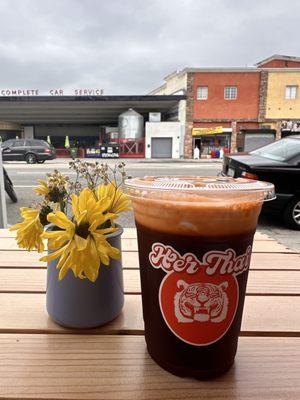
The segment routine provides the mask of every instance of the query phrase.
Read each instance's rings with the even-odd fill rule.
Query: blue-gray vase
[[[73,328],[91,328],[100,326],[105,324],[117,317],[122,310],[124,303],[124,292],[123,281],[122,260],[110,260],[110,266],[100,265],[99,275],[96,281],[92,282],[87,279],[76,278],[70,269],[66,275],[60,282],[58,278],[59,271],[56,267],[58,259],[48,262],[47,273],[46,307],[49,315],[54,321],[63,326]],[[107,235],[108,242],[113,246],[121,250],[121,235],[124,229],[120,228],[114,233]]]

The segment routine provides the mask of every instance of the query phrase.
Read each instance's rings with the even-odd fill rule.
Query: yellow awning
[[[192,135],[194,136],[205,135],[209,135],[218,134],[223,132],[223,127],[221,126],[216,126],[218,127],[208,128],[193,128],[192,131]]]

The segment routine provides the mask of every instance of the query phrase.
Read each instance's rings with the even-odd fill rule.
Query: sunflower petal
[[[93,192],[88,188],[84,188],[86,189],[83,189],[79,196],[78,201],[78,206],[79,212],[85,211],[87,208],[87,203],[92,194],[93,197]]]
[[[39,261],[46,262],[47,262],[51,261],[60,256],[64,252],[68,245],[65,245],[67,246],[62,247],[56,251],[48,254],[48,255],[41,257]]]
[[[75,226],[73,222],[69,220],[67,216],[62,212],[60,211],[58,211],[54,213],[49,213],[47,216],[48,221],[54,224],[62,229],[70,229],[74,230],[75,228]]]
[[[78,203],[78,196],[74,194],[73,193],[71,197],[72,203],[72,210],[76,220],[77,220],[78,217],[80,213],[79,214]]]
[[[74,240],[75,238],[75,243],[78,250],[81,251],[85,249],[87,247],[88,241],[80,236],[76,234],[75,233]]]
[[[39,210],[34,209],[30,208],[21,208],[20,212],[24,219],[21,223],[17,223],[10,228],[11,231],[17,230],[16,238],[18,246],[25,249],[29,251],[35,249],[37,249],[41,253],[44,249],[44,245],[41,238],[44,228],[40,221],[39,214]]]

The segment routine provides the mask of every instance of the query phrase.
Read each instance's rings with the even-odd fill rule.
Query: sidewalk
[[[197,160],[191,159],[147,159],[143,158],[145,159],[138,159],[137,163],[138,162],[143,163],[191,163],[200,164],[213,163],[217,163],[219,164],[223,162],[223,159],[195,159]],[[127,160],[123,162],[129,163],[128,162],[129,160],[133,160],[131,159],[124,159]]]

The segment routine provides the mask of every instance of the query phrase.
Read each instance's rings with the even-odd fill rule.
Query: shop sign
[[[281,130],[288,130],[292,132],[300,132],[300,120],[292,121],[282,121],[281,124]]]
[[[104,159],[113,158],[119,158],[119,147],[117,146],[102,146],[99,148],[86,148],[85,155],[85,157],[90,158],[106,158]]]
[[[85,157],[90,158],[100,158],[101,156],[101,152],[99,148],[86,148],[85,153]]]
[[[74,96],[98,96],[103,95],[103,89],[94,88],[92,89],[80,89],[78,88],[70,90],[66,90],[61,88],[55,88],[47,90],[33,89],[13,89],[7,88],[9,89],[0,89],[0,97],[27,96],[31,97],[42,96],[69,96],[67,95]]]
[[[219,134],[223,132],[223,127],[221,126],[216,126],[218,127],[208,128],[193,128],[192,131],[192,135],[195,136],[204,135],[208,135]]]
[[[119,158],[119,147],[106,146],[102,146],[101,149],[101,158]]]

